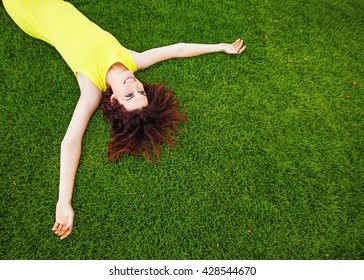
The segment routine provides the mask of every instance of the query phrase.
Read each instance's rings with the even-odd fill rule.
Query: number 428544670
[[[254,267],[209,267],[205,267],[202,272],[203,274],[208,275],[222,275],[220,276],[227,275],[242,275],[240,276],[247,275],[255,275],[256,273],[256,268]]]

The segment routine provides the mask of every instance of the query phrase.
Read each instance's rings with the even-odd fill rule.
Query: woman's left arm
[[[101,92],[87,77],[78,72],[77,77],[81,93],[66,133],[63,139],[61,147],[59,194],[56,209],[56,220],[52,229],[54,233],[64,239],[72,232],[74,215],[72,204],[72,197],[76,172],[77,171],[81,153],[83,136],[89,121],[92,115],[98,107],[102,96]]]
[[[139,70],[145,69],[159,62],[174,58],[183,58],[197,56],[210,53],[217,52],[224,52],[228,54],[239,54],[243,52],[246,48],[246,47],[241,39],[237,39],[234,43],[229,44],[225,43],[215,44],[203,44],[183,43],[179,43],[162,47],[152,49],[139,53],[134,51],[130,51],[137,66]]]

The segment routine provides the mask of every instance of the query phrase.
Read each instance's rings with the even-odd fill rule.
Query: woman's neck
[[[125,71],[127,71],[127,68],[120,63],[114,63],[109,69],[106,75],[106,82],[107,88],[111,88],[112,89],[116,88],[120,81],[121,74]]]

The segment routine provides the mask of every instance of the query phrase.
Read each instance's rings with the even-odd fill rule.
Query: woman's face
[[[138,80],[135,77],[130,71],[124,71],[121,77],[121,83],[111,96],[110,101],[113,102],[117,101],[128,111],[130,111],[142,108],[148,105],[148,100],[144,90],[143,84]]]

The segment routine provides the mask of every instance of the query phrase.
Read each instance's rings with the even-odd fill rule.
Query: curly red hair
[[[159,150],[161,142],[171,147],[176,140],[175,132],[182,133],[178,126],[187,119],[185,114],[180,110],[179,101],[173,95],[172,91],[165,87],[163,84],[155,85],[143,83],[148,100],[148,106],[141,109],[131,111],[127,111],[124,107],[117,102],[111,104],[110,99],[112,92],[110,88],[104,93],[101,105],[104,117],[111,125],[111,132],[112,138],[106,151],[108,155],[108,160],[112,161],[116,161],[124,154],[131,154],[135,156],[143,155],[149,162],[153,161],[153,153],[159,162],[160,154]]]

